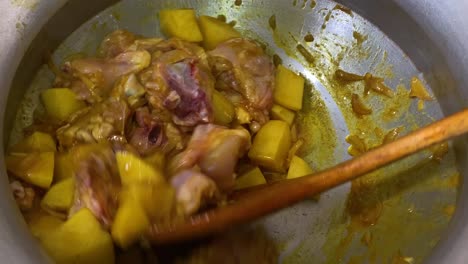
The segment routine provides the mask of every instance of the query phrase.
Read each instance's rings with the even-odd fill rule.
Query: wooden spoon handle
[[[392,142],[365,153],[360,156],[318,173],[291,180],[284,181],[243,195],[234,203],[192,217],[185,222],[175,223],[169,227],[163,227],[153,226],[150,231],[148,239],[157,244],[175,242],[199,237],[223,231],[234,226],[266,215],[279,209],[284,208],[300,201],[306,197],[322,192],[344,183],[425,148],[468,132],[468,109],[434,123],[424,128],[420,129]]]

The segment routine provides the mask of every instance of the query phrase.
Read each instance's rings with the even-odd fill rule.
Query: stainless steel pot
[[[299,42],[298,38],[307,31],[314,33],[317,53],[325,45],[331,59],[339,53],[339,49],[326,44],[350,41],[347,37],[326,42],[319,42],[328,37],[340,37],[341,29],[347,25],[356,26],[367,34],[371,54],[376,53],[379,48],[388,52],[388,61],[395,66],[393,73],[403,79],[421,71],[437,98],[438,105],[428,108],[431,118],[452,113],[467,106],[468,92],[468,56],[465,51],[468,47],[468,2],[455,0],[438,1],[422,0],[405,1],[401,0],[359,0],[338,1],[372,23],[368,23],[358,15],[349,16],[346,12],[338,13],[333,11],[335,4],[328,1],[298,0],[243,1],[241,6],[234,5],[234,1],[223,0],[212,3],[208,1],[133,1],[127,0],[108,10],[90,21],[69,37],[54,54],[54,59],[59,63],[70,51],[85,50],[92,51],[100,37],[116,27],[123,26],[142,34],[151,35],[157,34],[156,10],[163,6],[194,6],[204,14],[225,14],[228,18],[235,19],[247,35],[263,40],[270,51],[283,57],[283,61],[302,73],[309,79],[328,110],[333,128],[340,143],[325,150],[331,153],[328,160],[314,164],[319,168],[326,167],[347,158],[343,139],[349,131],[343,113],[321,78],[319,69],[309,70],[307,62],[294,52],[280,47],[293,46]],[[31,81],[42,64],[46,52],[53,51],[75,30],[84,22],[118,1],[104,0],[84,3],[77,0],[56,0],[50,1],[28,0],[2,0],[1,5],[0,29],[2,40],[0,44],[0,75],[1,89],[0,103],[4,114],[0,124],[5,147],[15,120],[16,112]],[[327,194],[318,205],[307,202],[279,213],[260,222],[268,230],[279,235],[272,235],[277,242],[284,243],[282,260],[286,262],[323,263],[327,261],[334,263],[344,260],[340,258],[334,262],[325,256],[330,253],[321,245],[326,244],[327,236],[342,227],[329,223],[343,207],[350,186],[343,186]],[[467,211],[468,191],[463,183],[458,188],[457,209],[447,229],[443,223],[441,229],[426,235],[416,233],[412,249],[402,235],[402,250],[416,254],[419,250],[427,263],[465,263],[468,256],[463,247],[468,241],[468,215]],[[13,200],[8,187],[6,173],[3,169],[0,179],[1,192],[0,209],[0,259],[6,263],[38,263],[47,259],[30,235]],[[467,138],[463,138],[454,143],[457,167],[463,177],[467,170]],[[456,198],[453,190],[448,193],[432,192],[414,199],[425,199],[415,207],[429,208],[439,201],[433,195],[442,195],[447,200]],[[352,60],[342,60],[339,66],[355,70],[362,70],[372,66]],[[441,235],[441,240],[430,254],[426,254],[430,247],[418,243],[427,238],[437,240]],[[273,34],[268,27],[268,19],[272,14],[276,15],[278,28]],[[413,225],[402,220],[397,229],[390,232],[400,232]],[[93,40],[85,39],[83,34],[98,36]],[[348,251],[359,251],[359,246],[351,246]],[[415,120],[419,126],[430,120]],[[300,215],[316,215],[305,220]],[[393,245],[399,242],[396,234]],[[300,240],[289,238],[300,235]],[[335,19],[341,23],[327,22]],[[391,85],[399,83],[395,78]],[[286,257],[295,253],[295,258]],[[332,247],[331,252],[340,250]],[[289,33],[293,38],[285,38]],[[317,158],[311,154],[310,159]]]

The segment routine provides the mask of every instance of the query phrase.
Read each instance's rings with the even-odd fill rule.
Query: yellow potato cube
[[[117,163],[121,179],[122,185],[127,186],[133,184],[139,184],[143,183],[152,184],[160,184],[166,182],[161,172],[157,170],[140,158],[133,154],[129,152],[117,152],[116,157]]]
[[[26,153],[35,151],[40,152],[56,152],[56,144],[52,136],[49,134],[41,132],[34,132],[33,134],[23,139],[23,140],[16,144],[11,148],[11,152],[22,153]]]
[[[52,183],[54,171],[54,152],[43,152],[41,153],[34,153],[22,154],[15,153],[7,156],[5,159],[7,170],[27,182],[42,188],[48,189]]]
[[[235,116],[235,109],[233,104],[223,95],[219,92],[215,90],[214,92],[213,90],[212,103],[215,123],[222,125],[229,125],[233,120]]]
[[[132,199],[132,197],[128,196],[127,199],[122,199],[119,209],[117,211],[112,227],[111,233],[114,240],[121,248],[126,248],[138,240],[141,235],[149,228],[150,224],[149,220],[143,208],[137,199]]]
[[[285,121],[286,122],[290,125],[294,122],[295,114],[296,113],[292,111],[277,104],[274,104],[270,112],[272,119]]]
[[[53,185],[45,195],[41,201],[41,205],[44,209],[49,210],[64,212],[68,211],[72,205],[74,196],[75,188],[75,182],[74,178],[68,178],[64,180]]]
[[[160,23],[162,31],[167,35],[171,37],[176,37],[187,41],[194,42],[201,42],[203,38],[198,25],[195,10],[191,9],[169,9],[160,11]]]
[[[80,264],[111,264],[115,262],[113,242],[109,233],[102,229],[99,222],[89,210],[85,208],[80,210],[67,221],[57,229],[45,234],[41,240],[42,245],[46,251],[56,263],[61,264],[73,263]]]
[[[303,99],[304,85],[305,81],[303,77],[295,73],[281,65],[279,65],[277,71],[276,77],[276,81],[274,93],[274,101],[278,104],[289,109],[298,111],[302,109]]]
[[[31,215],[28,216],[29,220],[28,221],[28,225],[29,229],[33,236],[39,239],[41,239],[46,235],[51,232],[59,228],[64,222],[64,221],[57,217],[46,214],[46,213],[41,212],[39,213],[35,213]]]
[[[258,167],[255,167],[242,175],[236,179],[235,190],[240,189],[247,188],[263,184],[266,184],[266,181],[261,171]]]
[[[170,186],[166,184],[163,185],[161,184],[157,186],[151,185],[145,184],[147,185],[138,184],[140,185],[135,184],[127,187],[122,191],[121,198],[123,200],[127,200],[132,199],[137,200],[142,207],[145,211],[149,219],[156,220],[166,219],[171,216],[175,207],[175,190]]]
[[[77,99],[77,95],[70,89],[66,88],[54,88],[43,91],[41,94],[42,101],[47,112],[49,116],[61,122],[67,120],[72,114],[86,106],[84,102]]]
[[[288,171],[287,178],[290,179],[296,178],[308,175],[313,173],[312,169],[306,161],[297,156],[293,156],[291,160],[290,166]]]
[[[216,18],[207,16],[201,16],[199,19],[200,29],[202,33],[204,40],[203,44],[206,49],[211,50],[215,48],[219,44],[233,38],[237,38],[242,37],[240,33],[228,24]]]
[[[74,176],[74,171],[72,162],[69,153],[56,153],[55,158],[54,178],[55,182],[57,182]]]
[[[285,171],[285,164],[291,144],[291,134],[289,125],[286,122],[278,120],[272,120],[265,124],[259,131],[253,140],[253,144],[248,154],[249,158],[258,165],[274,171],[281,172]]]
[[[313,170],[308,163],[299,157],[294,155],[291,161],[287,176],[287,179],[292,179],[301,177],[309,175],[313,173]],[[317,201],[321,198],[319,194],[312,196],[309,197],[312,199],[316,201]]]
[[[154,168],[162,173],[164,170],[165,172],[166,161],[166,157],[164,153],[159,151],[156,152],[148,156],[144,159],[145,162],[153,166],[153,168]]]

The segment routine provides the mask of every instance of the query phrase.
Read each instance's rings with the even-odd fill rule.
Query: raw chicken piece
[[[207,56],[203,49],[196,45],[177,39],[173,39],[166,41],[162,41],[157,47],[157,51],[153,53],[153,61],[151,66],[140,74],[139,77],[143,84],[147,89],[149,104],[158,111],[162,113],[169,111],[172,116],[173,122],[177,125],[189,127],[195,126],[198,124],[213,122],[213,115],[211,105],[211,92],[214,88],[214,80],[207,62]]]
[[[154,116],[150,114],[148,107],[143,107],[136,110],[135,115],[136,126],[130,133],[129,139],[129,143],[137,149],[139,153],[144,155],[149,153],[161,147],[167,140],[166,136],[165,136],[163,123]]]
[[[175,124],[185,126],[193,126],[202,123],[209,123],[213,121],[213,117],[210,100],[211,96],[210,91],[215,87],[210,73],[201,69],[196,61],[192,59],[188,59],[183,61],[172,64],[166,66],[165,78],[171,91],[165,101],[165,105],[173,114],[173,120]]]
[[[250,136],[249,132],[242,128],[236,129],[229,129],[215,125],[209,124],[196,126],[187,148],[184,151],[173,158],[169,165],[169,172],[174,174],[183,170],[190,169],[197,165],[203,173],[215,181],[218,187],[222,191],[228,191],[234,186],[235,180],[234,170],[238,160],[250,147]]]
[[[62,127],[57,130],[57,136],[59,143],[62,148],[68,148],[81,143],[93,143],[105,141],[112,136],[123,136],[126,122],[130,114],[130,110],[127,104],[122,100],[114,98],[110,98],[105,101],[96,105],[91,109],[86,109],[79,113],[72,120],[72,122]]]
[[[111,97],[119,98],[125,100],[132,109],[135,109],[144,105],[146,102],[145,96],[146,92],[145,88],[141,85],[137,78],[135,74],[131,74],[123,77],[117,82],[112,91]]]
[[[270,57],[266,55],[260,46],[254,42],[246,39],[236,38],[227,41],[221,44],[214,50],[209,52],[210,60],[217,82],[217,87],[221,89],[233,89],[243,95],[254,108],[262,110],[271,108],[273,101],[272,95],[274,84],[274,77],[275,69]]]
[[[145,38],[141,39],[138,39],[130,46],[125,50],[128,51],[145,50],[147,51],[151,53],[152,53],[158,50],[159,46],[159,44],[165,39],[159,38]]]
[[[192,170],[183,170],[172,178],[171,185],[176,189],[176,198],[179,209],[185,215],[192,215],[205,205],[216,200],[219,194],[216,184],[210,178],[199,172]]]
[[[149,107],[141,107],[135,111],[133,124],[128,132],[129,143],[142,155],[147,155],[152,153],[157,150],[167,154],[174,150],[179,152],[184,149],[188,140],[187,136],[182,133],[182,131],[169,120],[165,120],[161,119],[159,113],[150,113]]]
[[[105,227],[110,227],[118,207],[118,198],[121,187],[120,178],[117,170],[117,166],[113,150],[109,144],[93,144],[91,145],[82,145],[72,150],[71,155],[75,170],[76,184],[76,189],[75,202],[69,214],[72,214],[84,207],[88,208]]]
[[[198,45],[188,42],[175,38],[173,38],[168,40],[162,41],[157,45],[152,47],[152,51],[158,51],[162,54],[170,54],[169,51],[179,51],[184,53],[195,59],[201,63],[205,67],[209,67],[208,61],[208,57],[204,49]],[[152,55],[157,58],[160,56]],[[172,55],[167,56],[172,58]],[[165,60],[167,59],[162,59]]]
[[[34,189],[30,187],[24,186],[24,184],[18,181],[14,181],[10,183],[10,186],[13,192],[13,195],[20,209],[26,211],[32,209],[33,207],[35,197],[35,193]]]
[[[112,58],[125,51],[137,40],[137,36],[130,32],[125,30],[116,30],[105,37],[99,48],[99,55],[105,58]]]
[[[164,153],[168,153],[174,150],[178,153],[178,152],[182,151],[186,147],[189,140],[189,136],[183,133],[177,126],[172,123],[165,123],[164,128],[165,133],[167,140],[166,144],[164,146]]]
[[[150,53],[144,50],[132,51],[122,53],[111,59],[88,58],[80,59],[76,59],[65,63],[64,67],[64,71],[84,83],[90,92],[91,98],[84,98],[90,102],[100,101],[103,98],[108,95],[118,78],[131,73],[137,73],[148,67],[151,61],[151,57]],[[82,85],[75,85],[71,87],[79,95],[83,95]]]

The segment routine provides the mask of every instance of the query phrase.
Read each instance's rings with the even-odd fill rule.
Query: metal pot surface
[[[1,4],[0,31],[3,38],[0,44],[0,103],[3,114],[0,124],[4,148],[17,139],[19,130],[31,121],[31,114],[38,102],[37,92],[51,85],[51,74],[44,65],[44,54],[51,51],[53,59],[59,66],[67,56],[77,52],[93,53],[105,35],[119,27],[147,36],[160,36],[157,12],[160,8],[193,7],[200,14],[225,16],[229,21],[234,20],[238,29],[245,35],[261,42],[270,54],[278,56],[284,64],[303,74],[308,80],[305,111],[300,116],[307,146],[304,152],[307,161],[318,171],[350,158],[346,135],[362,135],[370,147],[375,146],[385,132],[400,126],[405,133],[466,107],[468,96],[468,17],[468,2],[453,0],[440,1],[422,0],[341,0],[337,2],[326,0],[276,0],[254,1],[250,0],[188,1],[103,0],[86,3],[76,0],[2,0]],[[468,256],[463,247],[468,243],[468,191],[463,183],[468,167],[467,162],[468,138],[464,137],[452,143],[448,154],[439,163],[427,158],[435,151],[428,150],[372,174],[360,182],[341,186],[322,195],[319,201],[305,201],[252,224],[264,228],[281,250],[280,261],[286,263],[389,263],[465,263]],[[2,168],[0,180],[0,234],[0,258],[4,263],[40,263],[48,260],[29,233],[10,191],[6,171]],[[337,69],[360,73],[370,72],[384,78],[387,85],[395,89],[396,95],[393,99],[373,97],[367,101],[376,114],[369,120],[355,117],[349,109],[351,93],[363,88],[358,85],[343,85],[332,80]],[[410,79],[415,76],[423,80],[438,100],[423,104],[407,96]]]

